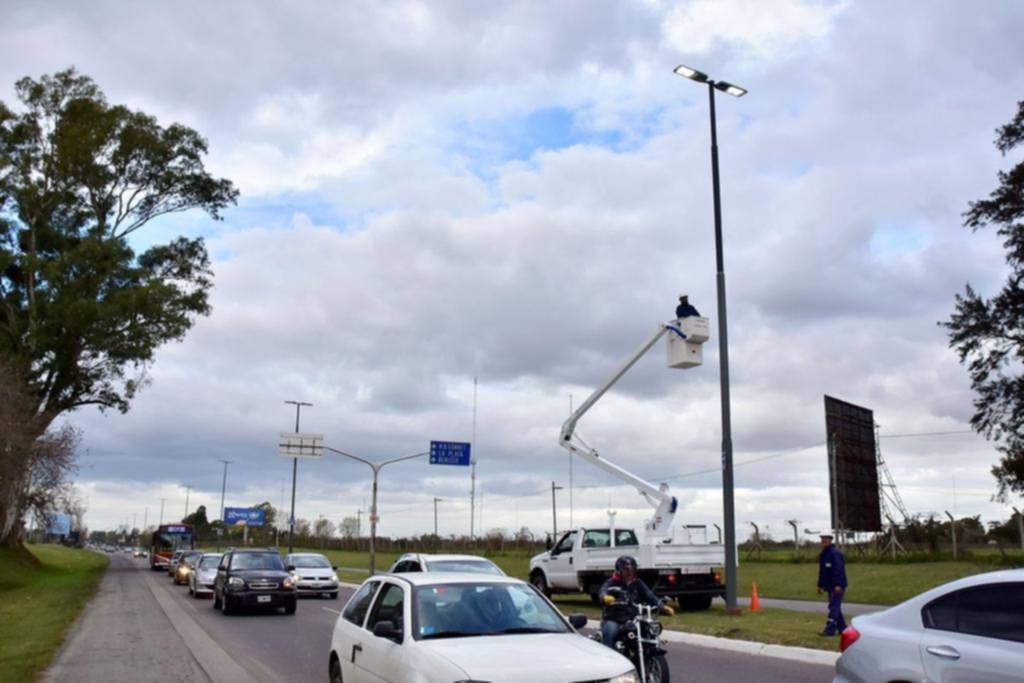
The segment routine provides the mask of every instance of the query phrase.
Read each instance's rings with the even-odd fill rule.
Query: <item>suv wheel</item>
[[[221,608],[222,614],[227,615],[231,615],[234,611],[233,607],[231,604],[229,596],[225,594],[222,599],[221,604]]]
[[[285,614],[290,615],[294,615],[296,612],[297,603],[296,598],[293,598],[285,604]]]
[[[220,609],[221,605],[221,601],[217,593],[214,589],[212,601],[212,605],[213,609]]]

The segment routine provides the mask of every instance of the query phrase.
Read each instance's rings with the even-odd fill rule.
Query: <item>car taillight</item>
[[[858,640],[861,634],[853,626],[849,626],[841,633],[840,644],[840,652],[844,652]]]

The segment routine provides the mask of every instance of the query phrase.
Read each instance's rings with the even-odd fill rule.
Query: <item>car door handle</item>
[[[932,646],[925,649],[930,654],[944,659],[955,660],[959,660],[961,655],[957,650],[949,646]]]
[[[573,558],[571,557],[570,556],[568,564],[572,565],[573,563]]]
[[[362,652],[362,644],[354,644],[352,647],[352,651],[351,660],[354,665],[355,662],[357,652]]]

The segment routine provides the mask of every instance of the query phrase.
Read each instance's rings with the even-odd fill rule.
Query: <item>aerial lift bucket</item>
[[[667,337],[667,363],[669,368],[684,369],[702,365],[702,344],[709,339],[709,319],[705,317],[690,316],[678,320],[671,330]]]

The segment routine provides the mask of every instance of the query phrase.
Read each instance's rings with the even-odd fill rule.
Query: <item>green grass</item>
[[[893,605],[931,588],[962,577],[999,568],[987,563],[941,561],[928,563],[886,564],[859,562],[846,564],[849,585],[845,598],[848,602],[884,605]],[[760,597],[816,600],[817,563],[754,562],[741,562],[739,569],[739,594],[749,596],[752,584],[756,581]]]
[[[45,544],[28,546],[24,549],[0,549],[0,681],[31,681],[47,666],[83,607],[94,594],[108,561],[105,556],[89,551]]]

